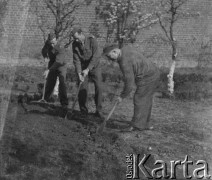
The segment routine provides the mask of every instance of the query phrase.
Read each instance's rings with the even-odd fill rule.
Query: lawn
[[[11,180],[67,180],[120,180],[125,179],[127,169],[125,156],[128,154],[152,154],[151,158],[147,163],[147,167],[151,169],[155,168],[154,162],[157,160],[162,160],[166,162],[170,172],[170,161],[175,160],[184,160],[186,155],[195,165],[198,160],[205,160],[211,168],[212,166],[212,160],[211,156],[212,148],[212,109],[212,99],[196,100],[184,100],[170,99],[155,97],[152,115],[152,123],[155,127],[154,131],[136,132],[127,133],[120,132],[120,128],[130,121],[133,113],[133,108],[132,97],[128,98],[118,105],[115,111],[107,125],[103,134],[96,134],[96,129],[101,124],[102,120],[93,116],[92,112],[95,111],[94,101],[90,97],[89,104],[90,115],[86,118],[81,117],[77,106],[73,116],[68,115],[67,121],[58,116],[58,108],[54,109],[35,105],[25,105],[29,111],[27,114],[17,102],[17,95],[26,91],[31,92],[36,91],[36,81],[42,81],[40,72],[39,74],[35,68],[30,73],[25,80],[21,80],[21,73],[27,73],[27,71],[20,70],[16,72],[15,80],[6,117],[6,122],[4,128],[4,133],[1,142],[1,175],[0,179]],[[115,95],[118,95],[121,90],[122,85],[115,87],[116,83],[111,82],[105,85],[107,92],[105,92],[103,106],[105,118],[112,107]],[[73,102],[71,97],[74,97],[76,90],[74,84],[70,84],[75,88],[71,88],[70,99],[70,109]],[[177,179],[182,179],[182,166],[178,167]],[[195,166],[189,166],[189,172],[191,176]],[[9,99],[0,98],[2,102]],[[8,86],[4,79],[4,87]],[[91,93],[93,88],[91,85]]]

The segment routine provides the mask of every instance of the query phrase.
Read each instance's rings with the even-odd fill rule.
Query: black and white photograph
[[[192,179],[212,179],[212,0],[0,0],[0,180],[82,180],[173,179],[181,180]]]

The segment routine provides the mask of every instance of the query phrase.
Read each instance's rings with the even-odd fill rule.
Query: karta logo
[[[152,166],[152,167],[157,166],[155,169],[151,169],[146,166],[146,164],[150,158],[151,154],[146,155],[145,153],[142,158],[140,158],[140,154],[134,155],[136,154],[131,154],[126,156],[127,170],[126,178],[129,179],[139,179],[142,172],[142,176],[144,176],[149,179],[163,179],[161,178],[170,179],[177,179],[176,174],[177,168],[175,167],[180,166],[181,166],[183,171],[183,177],[186,179],[193,179],[191,178],[198,179],[210,179],[211,177],[208,172],[209,172],[209,167],[207,162],[203,160],[198,160],[195,164],[199,167],[195,169],[194,168],[193,175],[189,174],[189,164],[190,166],[194,165],[193,161],[189,161],[188,159],[188,155],[186,155],[184,160],[182,162],[181,160],[175,161],[170,161],[170,164],[162,160],[156,160]],[[169,174],[168,173],[168,164],[169,164],[171,170]]]

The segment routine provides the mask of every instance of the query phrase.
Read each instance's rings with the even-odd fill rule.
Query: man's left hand
[[[82,73],[85,78],[88,74],[89,72],[89,71],[88,67],[87,69],[83,70]]]

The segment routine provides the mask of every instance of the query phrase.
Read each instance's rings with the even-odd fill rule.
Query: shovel
[[[72,117],[75,106],[78,99],[78,95],[82,84],[84,82],[81,81],[77,90],[77,93],[74,101],[72,107],[71,111],[71,115],[70,120],[71,118]],[[68,111],[67,111],[64,119],[68,119],[67,118]]]
[[[48,103],[44,98],[45,94],[46,86],[47,79],[46,81],[47,78],[45,78],[43,92],[42,97],[43,98],[37,101],[30,101],[33,103]]]
[[[112,109],[108,115],[106,119],[105,118],[102,124],[101,124],[97,130],[98,135],[99,134],[102,133],[105,127],[107,122],[110,118],[114,111],[116,107],[119,102],[117,101],[116,101]]]

